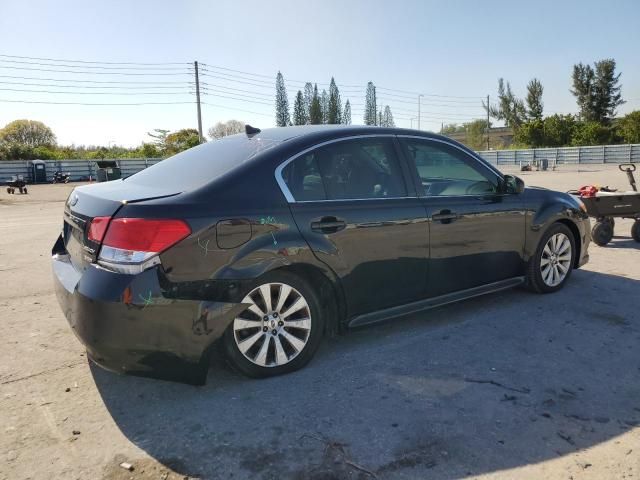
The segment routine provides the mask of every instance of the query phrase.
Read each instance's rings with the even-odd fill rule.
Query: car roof
[[[390,127],[386,127],[355,125],[305,125],[301,126],[278,127],[263,129],[257,136],[265,139],[282,142],[296,138],[312,136],[319,140],[326,138],[334,138],[339,136],[382,134],[407,135],[423,136],[427,138],[446,139],[451,142],[449,138],[430,132],[418,130]]]

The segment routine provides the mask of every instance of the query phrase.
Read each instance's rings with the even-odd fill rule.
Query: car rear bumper
[[[215,341],[222,336],[229,323],[245,308],[242,304],[236,303],[171,298],[172,285],[167,283],[159,266],[137,275],[118,274],[91,263],[82,273],[76,269],[65,252],[55,253],[55,247],[52,262],[55,291],[60,305],[74,333],[86,348],[91,360],[108,370],[195,384],[204,383],[208,369],[209,349]]]

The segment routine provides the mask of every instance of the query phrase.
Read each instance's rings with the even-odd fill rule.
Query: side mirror
[[[503,183],[504,193],[519,194],[523,192],[525,188],[525,184],[523,180],[515,175],[510,175],[508,174],[503,176]]]

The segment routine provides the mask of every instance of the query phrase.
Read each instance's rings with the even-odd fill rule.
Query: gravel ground
[[[630,240],[630,220],[617,221],[614,241],[606,248],[591,245],[591,262],[574,274],[566,288],[557,294],[541,296],[514,289],[328,339],[308,367],[288,376],[259,381],[246,379],[229,371],[219,356],[214,357],[207,386],[197,387],[112,374],[90,365],[63,317],[53,293],[49,262],[50,249],[60,229],[63,204],[73,185],[31,186],[29,196],[12,196],[0,191],[0,396],[0,479],[174,479],[193,478],[328,479],[452,479],[456,478],[527,479],[614,479],[640,477],[640,245]],[[586,171],[526,172],[521,175],[528,184],[566,190],[590,183],[627,188],[625,177],[613,167],[593,166]],[[131,463],[133,472],[120,467],[121,462]]]

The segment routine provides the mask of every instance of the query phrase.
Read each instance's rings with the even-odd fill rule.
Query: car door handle
[[[431,217],[433,221],[439,221],[442,223],[450,223],[455,220],[459,218],[458,214],[449,210],[443,210],[438,213],[432,215],[432,217]]]
[[[325,216],[318,220],[311,221],[311,230],[316,232],[327,233],[334,233],[343,229],[346,228],[346,223],[344,220],[331,216]]]

